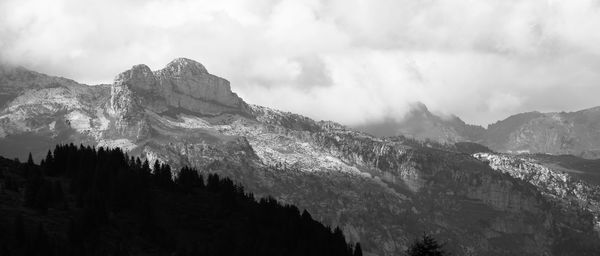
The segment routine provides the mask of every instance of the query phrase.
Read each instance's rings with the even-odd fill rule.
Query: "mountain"
[[[485,133],[485,129],[479,126],[469,125],[456,116],[442,117],[431,113],[425,105],[421,103],[414,103],[409,111],[401,120],[387,119],[382,122],[357,126],[353,128],[379,137],[398,136],[404,136],[420,140],[431,140],[437,142],[446,144],[467,141],[477,141],[482,138],[483,134]]]
[[[137,65],[117,76],[113,84],[89,86],[28,71],[4,77],[0,88],[16,88],[5,97],[0,114],[0,154],[23,159],[30,150],[36,159],[42,158],[53,144],[70,142],[96,146],[120,147],[129,154],[153,162],[157,160],[173,167],[175,177],[180,167],[193,166],[203,173],[217,173],[241,183],[247,190],[259,197],[271,195],[283,203],[293,204],[308,211],[317,220],[327,225],[340,226],[349,242],[360,242],[366,255],[397,255],[403,252],[411,242],[425,232],[431,233],[448,245],[446,249],[460,255],[596,255],[598,238],[593,215],[587,210],[565,207],[546,197],[535,185],[496,170],[462,150],[471,151],[481,147],[470,146],[453,148],[401,137],[380,138],[328,121],[315,121],[303,116],[245,103],[231,91],[228,81],[212,75],[199,63],[186,59],[176,59],[161,70],[151,71],[146,65]]]
[[[441,143],[472,142],[479,143],[499,152],[518,153],[530,153],[569,154],[587,158],[600,158],[600,107],[592,108],[575,112],[546,113],[534,112],[523,113],[514,115],[490,125],[486,128],[467,124],[457,117],[444,118],[431,113],[423,104],[418,104],[400,121],[385,121],[381,123],[364,125],[355,128],[377,136],[396,136],[400,135],[423,140],[431,140]]]
[[[600,158],[600,107],[596,107],[575,112],[545,113],[534,112],[515,115],[489,126],[486,138],[486,144],[491,148],[499,151],[514,152],[546,153],[553,154],[569,154],[589,158]]]

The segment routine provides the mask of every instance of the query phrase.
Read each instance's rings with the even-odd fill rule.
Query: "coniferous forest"
[[[185,167],[179,171],[177,177],[173,179],[170,166],[156,162],[152,163],[128,156],[119,149],[94,148],[69,144],[56,146],[38,165],[30,157],[26,163],[0,158],[0,247],[0,255],[279,255],[362,255],[359,243],[355,245],[348,244],[339,228],[332,229],[314,220],[306,210],[301,212],[295,206],[279,204],[274,198],[263,198],[257,201],[252,194],[246,193],[243,188],[229,179],[211,173],[206,178],[198,174],[197,170]]]

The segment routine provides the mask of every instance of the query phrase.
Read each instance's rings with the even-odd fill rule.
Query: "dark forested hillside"
[[[0,255],[362,255],[359,245],[348,245],[340,229],[331,229],[312,219],[307,211],[300,212],[295,206],[282,205],[272,198],[264,198],[257,201],[231,180],[211,174],[205,179],[195,169],[183,168],[173,180],[170,166],[158,163],[151,164],[136,158],[130,158],[120,150],[59,145],[37,166],[31,158],[26,163],[0,158],[0,247]]]

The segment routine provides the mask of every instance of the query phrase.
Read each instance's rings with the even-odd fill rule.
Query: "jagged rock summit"
[[[164,112],[175,109],[185,110],[204,115],[216,115],[224,113],[230,113],[249,114],[249,106],[231,90],[229,81],[220,77],[210,74],[202,64],[193,60],[184,58],[177,58],[160,70],[154,71],[144,64],[136,65],[116,77],[113,86],[125,88],[133,92],[144,106],[149,107],[156,112]]]

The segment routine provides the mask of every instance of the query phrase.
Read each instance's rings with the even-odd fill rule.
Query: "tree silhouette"
[[[34,164],[33,158],[31,153],[29,153],[27,163],[28,165],[33,166]]]
[[[12,255],[6,244],[3,244],[2,246],[2,250],[0,251],[0,255],[6,256],[10,256]]]
[[[442,249],[443,245],[441,245],[431,236],[425,233],[421,238],[416,240],[408,249],[406,253],[409,256],[449,256],[450,254],[446,252]]]
[[[24,221],[23,217],[21,213],[20,213],[16,216],[14,224],[14,230],[15,238],[17,242],[17,244],[24,244],[26,241],[27,240],[25,232]]]
[[[354,249],[354,253],[353,256],[362,256],[362,249],[360,243],[357,243]]]
[[[183,167],[180,171],[178,175],[175,180],[175,183],[181,186],[187,193],[195,187],[200,187],[204,186],[204,184],[202,178],[198,175],[197,171],[187,167]]]
[[[306,209],[301,212],[296,206],[283,204],[268,196],[257,201],[253,194],[244,192],[243,187],[228,178],[221,177],[215,173],[210,173],[205,181],[197,169],[186,167],[176,170],[155,160],[152,172],[148,161],[130,157],[118,149],[94,148],[69,144],[58,146],[36,165],[32,159],[25,164],[16,163],[14,170],[5,168],[0,179],[15,178],[10,181],[16,187],[25,186],[25,197],[15,195],[15,199],[23,203],[17,207],[27,207],[38,211],[28,211],[28,216],[35,214],[34,218],[24,219],[22,215],[17,215],[14,221],[14,239],[20,243],[7,249],[13,255],[126,255],[133,251],[147,250],[140,254],[163,255],[322,255],[342,256],[362,255],[361,246],[348,244],[341,229],[328,227],[314,220]],[[0,223],[11,221],[0,215]],[[68,184],[68,189],[63,190],[63,184]]]

